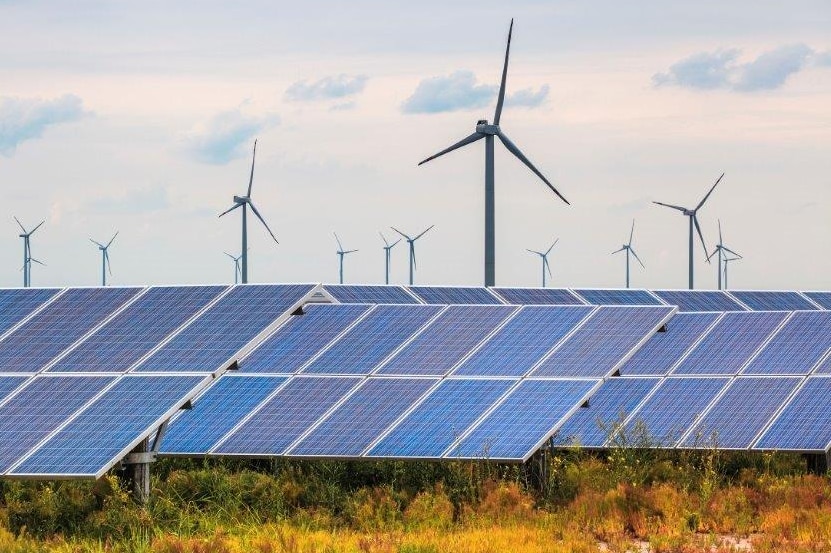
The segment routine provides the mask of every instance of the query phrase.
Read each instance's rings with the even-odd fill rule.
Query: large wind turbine
[[[618,250],[611,253],[613,255],[622,251],[626,251],[626,288],[630,288],[630,252],[644,269],[646,268],[632,247],[633,235],[635,222],[633,221],[629,241]]]
[[[241,271],[240,262],[243,257],[241,253],[239,256],[234,256],[228,252],[224,252],[226,256],[227,256],[233,260],[235,265],[235,279],[234,284],[238,284]]]
[[[724,172],[718,179],[709,191],[694,209],[689,209],[684,207],[658,202],[653,203],[680,211],[689,218],[689,289],[694,289],[694,278],[693,274],[694,262],[693,252],[694,234],[694,226],[700,238],[706,257],[707,255],[707,249],[697,217],[697,213],[707,200],[724,176]],[[709,256],[707,260],[709,264]]]
[[[247,234],[247,209],[250,207],[255,216],[260,220],[276,243],[277,239],[253,203],[251,198],[254,170],[257,141],[255,139],[252,160],[250,178],[246,196],[233,196],[234,205],[219,215],[220,217],[242,206],[242,230],[241,277],[242,283],[248,283],[248,257]]]
[[[435,226],[432,225],[416,236],[412,237],[402,232],[394,227],[390,227],[407,241],[409,248],[409,284],[414,285],[414,271],[416,267],[415,242]]]
[[[108,269],[111,276],[112,275],[108,249],[115,239],[118,234],[118,230],[116,232],[108,243],[105,245],[90,238],[90,241],[94,244],[98,246],[98,248],[102,253],[102,286],[106,286],[106,277]]]
[[[399,243],[401,239],[397,240],[391,244],[387,241],[383,233],[379,232],[380,235],[385,244],[384,248],[385,254],[385,284],[389,284],[390,274],[391,250]]]
[[[344,250],[340,240],[336,233],[333,233],[336,239],[338,246],[337,254],[339,258],[339,283],[343,285],[344,281],[343,273],[344,259],[345,255],[359,251],[357,249],[351,250]]]
[[[545,253],[529,249],[526,250],[529,252],[538,255],[542,260],[542,287],[545,288],[546,286],[546,273],[547,271],[549,276],[553,276],[548,261],[548,254],[552,251],[553,247],[557,244],[559,239],[557,238],[548,249]]]
[[[742,257],[734,257],[730,258],[726,257],[724,259],[724,266],[723,270],[724,274],[724,289],[726,290],[728,287],[728,266],[729,262],[730,262],[742,259]]]
[[[22,270],[24,274],[24,287],[31,287],[31,265],[33,262],[43,265],[45,264],[31,256],[31,249],[30,238],[45,222],[45,220],[40,223],[30,231],[27,231],[17,217],[13,217],[23,232],[18,236],[23,239],[24,247],[24,262]]]
[[[485,139],[485,259],[484,276],[485,286],[495,286],[495,196],[494,191],[495,183],[494,136],[498,137],[505,147],[536,175],[558,196],[565,202],[569,203],[505,134],[500,127],[500,121],[505,97],[506,83],[513,18],[510,26],[501,81],[493,122],[489,124],[487,120],[478,120],[474,133],[445,149],[419,163],[421,165],[445,154],[481,139]]]
[[[712,253],[708,257],[708,259],[714,255],[718,254],[718,289],[722,290],[722,264],[725,260],[724,266],[725,282],[726,280],[726,254],[723,252],[728,252],[734,256],[735,256],[733,260],[742,258],[742,256],[724,245],[723,242],[722,231],[720,221],[718,219],[719,237],[719,242]],[[725,286],[726,288],[726,281]]]

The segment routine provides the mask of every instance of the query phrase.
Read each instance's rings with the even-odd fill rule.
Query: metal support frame
[[[164,421],[160,426],[151,444],[149,438],[142,440],[121,462],[124,472],[123,478],[130,489],[136,502],[143,505],[149,501],[150,495],[150,466],[156,460],[159,449],[167,429],[168,421]]]
[[[824,475],[828,473],[831,468],[831,451],[827,451],[822,453],[815,453],[805,454],[804,456],[806,460],[807,468],[809,472],[820,475]]]

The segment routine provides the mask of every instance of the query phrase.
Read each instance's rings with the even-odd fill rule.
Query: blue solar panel
[[[583,377],[605,377],[636,347],[653,333],[673,311],[675,307],[639,307],[608,306],[598,308],[584,324],[533,372],[532,376]]]
[[[392,378],[370,378],[320,425],[287,454],[293,456],[334,456],[357,457],[390,425],[396,420],[424,393],[438,381],[434,379]]]
[[[447,379],[431,392],[423,402],[411,412],[384,438],[369,451],[368,456],[375,457],[416,458],[439,458],[448,447],[501,396],[517,381],[510,380],[465,379]]]
[[[625,376],[640,375],[666,375],[669,371],[695,342],[705,333],[721,314],[715,313],[683,313],[674,315],[666,325],[666,332],[660,332],[653,335],[620,369],[621,374]]]
[[[6,473],[15,462],[66,421],[68,417],[79,409],[114,380],[114,377],[39,376],[9,399],[6,403],[0,406],[0,444],[0,473]]]
[[[472,432],[447,454],[447,458],[469,458],[524,461],[532,454],[549,438],[569,412],[579,406],[599,381],[591,380],[525,380],[497,407],[480,422]]]
[[[635,425],[643,425],[648,437],[649,445],[672,447],[682,436],[696,419],[729,381],[729,378],[676,378],[670,377],[665,379],[634,415],[625,427],[628,435],[633,433]]]
[[[454,375],[477,376],[521,376],[526,373],[591,311],[593,307],[585,306],[526,306],[469,358],[454,371]]]
[[[294,378],[275,395],[264,404],[247,420],[210,453],[220,455],[261,455],[266,456],[281,455],[286,449],[356,385],[362,380],[357,377],[299,377]]]
[[[717,447],[723,449],[747,449],[753,440],[802,380],[797,377],[740,377],[733,382],[684,441],[684,445],[690,447]]]
[[[125,371],[215,298],[227,287],[221,286],[190,286],[186,287],[158,287],[150,289],[58,362],[50,368],[48,372],[116,372]]]
[[[0,404],[4,401],[6,397],[16,390],[16,388],[30,378],[26,376],[0,376]]]
[[[595,305],[663,305],[662,302],[653,295],[648,290],[628,289],[575,289],[574,292],[584,299],[588,304]]]
[[[242,285],[236,287],[214,304],[138,367],[138,371],[197,371],[212,372],[222,368],[237,352],[304,297],[312,289],[312,285]]]
[[[379,374],[436,375],[446,374],[450,369],[518,308],[511,306],[465,306],[453,305],[446,310],[411,342],[400,351],[379,370]]]
[[[828,408],[831,403],[831,377],[809,377],[802,387],[755,444],[752,449],[775,450],[826,451],[831,443],[831,417],[827,416]]]
[[[504,302],[499,299],[486,288],[482,287],[450,287],[428,286],[410,286],[409,291],[413,293],[421,299],[424,303],[437,305],[446,304],[459,304],[486,305],[503,304]]]
[[[728,374],[733,375],[739,372],[749,359],[777,328],[788,315],[784,312],[732,312],[724,315],[706,336],[672,373],[675,374]]]
[[[4,289],[0,290],[0,335],[6,332],[55,295],[60,290],[56,289],[47,289],[27,288],[25,289]]]
[[[730,294],[754,311],[781,311],[804,310],[815,310],[818,308],[796,291],[745,291],[729,290]]]
[[[37,371],[96,326],[122,305],[140,292],[141,288],[78,288],[68,290],[4,339],[0,344],[0,365],[4,372],[33,372]]]
[[[743,374],[792,374],[807,375],[831,348],[831,312],[818,311],[816,312],[795,312],[781,329],[762,350],[758,356],[743,370]]]
[[[831,354],[826,356],[823,362],[819,364],[818,368],[815,371],[816,374],[831,374]]]
[[[290,317],[288,321],[253,352],[240,363],[241,369],[247,373],[294,373],[317,353],[369,310],[369,306],[357,304],[333,304],[331,305],[310,305],[304,308],[304,314]]]
[[[327,285],[323,287],[338,301],[342,303],[366,303],[389,304],[419,304],[419,300],[414,297],[406,291],[403,287],[397,286],[375,285]]]
[[[250,412],[286,381],[288,377],[240,375],[225,373],[203,394],[197,398],[192,409],[182,412],[170,425],[161,445],[161,453],[199,455],[207,454],[210,449]]]
[[[491,290],[504,299],[508,304],[525,305],[584,305],[585,303],[573,293],[567,289],[543,288],[491,288]]]
[[[582,407],[569,417],[554,436],[554,444],[559,445],[578,445],[584,447],[602,447],[615,431],[661,379],[648,378],[611,378],[604,382],[591,397],[586,405]]]
[[[746,309],[724,292],[711,290],[653,290],[653,292],[669,305],[675,305],[679,307],[679,312],[710,312],[733,311],[745,311]]]
[[[803,292],[803,294],[810,298],[813,301],[827,310],[831,310],[831,292]]]
[[[347,374],[367,374],[424,325],[443,308],[437,306],[401,305],[379,305],[302,371],[306,373]]]
[[[160,419],[183,403],[207,379],[202,376],[150,376],[126,375],[82,411],[79,415],[42,445],[11,473],[18,475],[81,475],[98,477],[140,441],[154,430]]]

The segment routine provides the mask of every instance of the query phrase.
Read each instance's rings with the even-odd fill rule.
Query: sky
[[[611,252],[622,247],[635,220],[634,249],[647,267],[632,266],[632,286],[652,288],[687,287],[687,222],[680,213],[652,204],[654,200],[693,208],[722,173],[724,178],[698,215],[709,251],[717,244],[720,219],[726,245],[744,257],[730,266],[730,286],[751,289],[831,289],[831,4],[826,0],[661,1],[657,0],[390,2],[366,0],[301,3],[245,1],[136,2],[0,0],[0,287],[21,286],[23,250],[15,215],[28,228],[47,221],[32,237],[34,286],[97,285],[100,281],[100,253],[90,238],[102,242],[119,232],[111,248],[112,285],[232,282],[234,264],[223,252],[240,253],[240,211],[217,218],[247,186],[254,138],[259,140],[252,198],[279,240],[277,245],[255,219],[248,220],[251,282],[337,282],[338,268],[334,231],[352,253],[345,260],[346,283],[383,283],[384,257],[380,233],[393,240],[392,225],[411,235],[436,226],[417,242],[417,284],[479,285],[483,284],[484,146],[481,141],[418,168],[417,162],[473,132],[477,119],[492,120],[509,22],[515,20],[502,129],[571,203],[566,205],[498,143],[496,150],[497,285],[539,286],[540,259],[525,249],[544,250],[559,239],[550,256],[553,287],[622,287],[625,257]],[[717,271],[695,242],[696,288],[715,288]],[[392,282],[407,282],[407,250],[402,242],[392,251]]]

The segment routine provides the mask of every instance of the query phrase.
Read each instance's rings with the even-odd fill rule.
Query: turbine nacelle
[[[239,204],[246,204],[251,202],[251,201],[250,197],[246,196],[238,196],[234,195],[233,198],[234,203]]]
[[[476,127],[476,132],[481,134],[488,135],[498,135],[500,131],[499,125],[493,124],[489,124],[487,120],[478,120]]]

